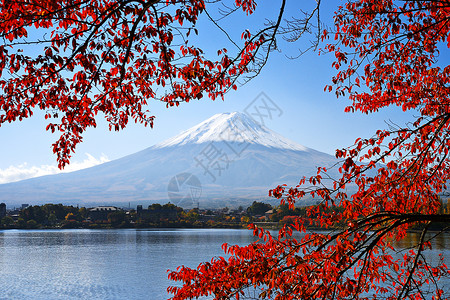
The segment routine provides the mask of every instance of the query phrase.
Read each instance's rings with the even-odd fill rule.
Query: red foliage
[[[284,216],[280,222],[282,224],[294,224],[297,218],[296,216]]]
[[[326,168],[319,168],[315,177],[301,179],[297,187],[277,186],[269,194],[292,206],[306,195],[322,200],[321,204],[310,209],[308,215],[316,226],[333,231],[329,233],[306,233],[304,219],[296,218],[294,224],[284,227],[276,238],[252,225],[253,232],[265,241],[242,247],[224,245],[224,251],[232,256],[227,260],[219,257],[194,269],[182,267],[168,275],[171,279],[183,282],[183,286],[168,288],[176,300],[212,294],[218,299],[238,298],[254,289],[254,297],[284,299],[398,298],[426,298],[430,290],[436,300],[444,297],[438,279],[450,273],[442,260],[428,262],[422,254],[431,246],[425,234],[430,226],[438,222],[450,223],[450,215],[440,213],[439,195],[445,190],[449,177],[449,78],[450,66],[443,66],[439,59],[439,46],[447,52],[450,47],[450,3],[446,0],[423,1],[349,0],[335,14],[335,32],[323,31],[322,38],[334,37],[335,41],[327,45],[323,51],[334,53],[336,74],[327,90],[335,90],[337,96],[348,95],[351,103],[345,111],[371,113],[392,105],[417,112],[418,118],[409,126],[380,130],[371,139],[358,139],[352,147],[335,151],[342,162],[339,170],[342,175],[329,186],[322,180],[329,177]],[[264,65],[268,52],[276,48],[276,34],[291,34],[292,42],[312,26],[311,19],[317,9],[303,19],[295,20],[279,31],[286,0],[282,1],[278,19],[256,34],[246,31],[242,32],[242,45],[234,55],[222,48],[209,60],[201,49],[187,41],[191,33],[199,34],[195,24],[207,6],[215,3],[201,0],[131,1],[105,0],[25,1],[1,0],[0,5],[0,35],[5,42],[0,47],[0,125],[29,117],[37,110],[43,110],[50,121],[46,129],[61,134],[53,146],[60,168],[65,166],[87,127],[95,127],[97,115],[104,115],[113,130],[123,129],[130,119],[152,127],[154,118],[147,110],[149,100],[163,101],[170,106],[207,96],[214,100],[236,85],[236,80],[243,74],[256,73]],[[392,242],[403,238],[410,226],[421,226],[422,234],[415,248],[403,252],[403,257],[395,258]],[[251,15],[257,7],[255,0],[235,0],[235,10]],[[346,192],[347,186],[355,186],[357,191],[349,196]],[[258,65],[257,53],[266,51]],[[296,238],[291,234],[294,230],[302,233]],[[433,283],[431,290],[422,287]]]
[[[338,97],[348,95],[352,103],[345,111],[370,113],[393,104],[405,110],[415,110],[418,116],[414,123],[406,127],[392,126],[390,130],[379,130],[372,139],[357,139],[352,147],[336,150],[336,156],[343,160],[340,169],[341,176],[328,186],[322,182],[322,178],[328,178],[327,169],[319,168],[317,175],[308,180],[304,177],[296,188],[276,187],[269,194],[292,205],[308,195],[322,200],[320,205],[309,208],[308,217],[315,217],[313,225],[328,229],[331,233],[307,233],[302,218],[297,218],[296,224],[281,229],[277,238],[253,226],[254,232],[265,240],[245,247],[225,245],[224,251],[232,256],[227,260],[219,258],[200,265],[197,269],[181,268],[169,274],[169,278],[183,282],[183,287],[169,287],[174,299],[188,299],[203,295],[214,295],[216,299],[238,298],[243,295],[256,298],[293,299],[404,299],[441,299],[450,297],[444,294],[439,282],[442,276],[449,276],[449,271],[441,259],[430,263],[422,253],[432,246],[426,234],[432,224],[450,224],[450,215],[440,213],[440,196],[446,188],[450,173],[448,154],[449,150],[450,104],[449,66],[441,66],[438,46],[447,51],[450,46],[450,1],[429,1],[357,0],[348,2],[335,13],[335,33],[324,31],[322,36],[324,40],[332,36],[335,40],[324,49],[335,54],[336,60],[332,65],[338,70],[332,85],[325,90],[335,90]],[[412,225],[421,230],[421,236],[414,249],[394,249],[393,242],[403,239]],[[346,189],[349,185],[355,187],[357,191],[348,196]],[[343,213],[337,213],[335,207],[343,207]],[[292,235],[293,229],[301,234]]]
[[[226,91],[236,87],[235,81],[242,74],[251,72],[248,65],[255,63],[255,56],[264,43],[271,43],[273,39],[264,31],[252,36],[245,33],[242,47],[232,56],[228,55],[226,49],[219,50],[212,61],[206,57],[201,49],[189,43],[190,33],[198,34],[196,23],[200,15],[205,12],[206,4],[204,0],[131,1],[103,0],[85,1],[81,0],[48,1],[34,0],[26,1],[2,0],[0,4],[0,35],[5,42],[0,47],[0,125],[30,117],[36,109],[46,111],[45,118],[52,120],[45,129],[60,132],[60,138],[52,145],[61,169],[66,165],[77,144],[82,141],[82,133],[89,127],[95,127],[97,115],[105,115],[111,130],[120,130],[126,126],[130,118],[145,125],[153,126],[154,116],[147,111],[148,102],[153,99],[164,102],[170,106],[207,96],[212,99],[221,98]],[[257,6],[253,0],[236,1],[236,9],[250,15]]]

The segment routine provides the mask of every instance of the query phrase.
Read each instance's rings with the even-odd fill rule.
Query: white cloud
[[[64,170],[60,170],[56,165],[52,165],[30,166],[26,163],[16,166],[11,166],[5,169],[0,169],[0,184],[18,181],[30,178],[60,173],[70,172],[94,166],[103,163],[110,161],[106,155],[102,154],[100,158],[97,159],[88,153],[86,153],[87,158],[82,161],[74,161],[69,164]]]

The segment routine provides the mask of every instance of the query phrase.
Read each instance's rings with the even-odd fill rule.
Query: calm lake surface
[[[210,260],[212,257],[224,255],[220,245],[224,243],[245,245],[255,240],[250,230],[213,229],[186,229],[152,230],[121,229],[119,230],[12,230],[0,231],[0,299],[168,299],[166,288],[173,283],[167,279],[167,269],[173,270],[180,265],[195,267],[201,262]],[[427,254],[432,258],[437,257],[441,251],[450,258],[450,235],[446,234],[436,240],[434,249]],[[417,238],[413,235],[401,246],[408,246]]]
[[[146,230],[122,229],[120,230],[10,230],[0,231],[0,299],[168,299],[166,288],[173,283],[167,279],[167,269],[175,270],[180,264],[195,268],[199,263],[209,260],[214,256],[224,255],[220,245],[226,242],[233,244],[247,244],[255,240],[250,230],[204,229]]]

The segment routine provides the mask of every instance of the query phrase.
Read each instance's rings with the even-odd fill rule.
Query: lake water
[[[245,245],[255,240],[250,230],[204,229],[146,230],[122,229],[120,230],[12,230],[0,231],[0,299],[167,299],[166,287],[174,283],[167,279],[167,270],[182,265],[195,267],[201,262],[209,260],[214,256],[224,255],[220,245],[225,243]],[[446,236],[437,240],[435,250],[429,253],[432,257],[443,251],[450,257],[450,236]],[[401,246],[409,246],[415,239],[414,235]]]
[[[167,269],[175,270],[180,265],[195,267],[200,263],[222,254],[221,245],[225,242],[244,245],[254,241],[251,230],[239,230],[197,229],[193,230],[131,230],[12,230],[0,231],[0,299],[168,299],[166,288],[173,283],[167,279]]]

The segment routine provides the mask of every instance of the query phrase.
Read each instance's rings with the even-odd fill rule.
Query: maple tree
[[[236,88],[238,78],[255,76],[267,58],[267,54],[275,48],[275,38],[284,8],[284,1],[280,7],[278,19],[262,30],[253,34],[244,29],[240,40],[233,41],[236,50],[231,53],[218,45],[217,52],[207,56],[202,49],[189,41],[192,36],[199,34],[196,24],[201,17],[222,30],[220,22],[212,18],[206,9],[223,3],[217,1],[193,0],[66,0],[62,1],[46,0],[28,0],[24,1],[2,0],[0,4],[0,36],[4,42],[0,45],[0,125],[31,117],[36,110],[42,110],[49,121],[46,130],[59,133],[59,138],[53,145],[53,152],[57,154],[58,165],[61,169],[67,164],[77,144],[81,142],[83,132],[89,127],[96,127],[99,115],[104,116],[109,123],[110,130],[124,129],[130,119],[147,126],[153,126],[154,117],[148,110],[149,100],[163,101],[170,106],[207,96],[212,99],[221,98],[229,89]],[[252,14],[256,6],[253,0],[237,0],[223,6],[220,10],[228,15],[235,13]]]
[[[339,166],[340,178],[331,178],[326,168],[319,168],[316,176],[301,179],[296,187],[277,186],[269,194],[292,206],[308,195],[320,200],[320,204],[307,209],[310,221],[326,230],[322,232],[309,232],[305,226],[306,218],[296,217],[294,224],[283,227],[276,236],[251,224],[251,227],[261,240],[246,246],[222,246],[229,259],[218,257],[193,269],[183,266],[169,273],[170,279],[182,282],[182,286],[168,287],[174,299],[188,299],[210,295],[218,299],[243,298],[286,299],[449,299],[439,280],[450,275],[441,255],[430,261],[423,253],[432,247],[432,239],[443,232],[428,233],[437,222],[448,227],[450,215],[442,212],[442,203],[440,197],[444,195],[449,180],[450,116],[450,66],[440,59],[450,47],[450,0],[419,1],[367,0],[348,1],[335,12],[335,28],[319,32],[327,43],[321,51],[334,53],[336,59],[332,66],[338,70],[326,90],[335,92],[338,97],[348,96],[352,104],[345,108],[347,112],[373,113],[386,106],[397,106],[405,110],[413,110],[419,115],[413,123],[402,126],[393,124],[389,130],[378,130],[372,138],[358,139],[352,147],[336,150],[336,157],[343,160]],[[404,239],[410,228],[420,229],[420,236],[414,247],[406,249],[394,248],[394,242]]]
[[[258,32],[243,31],[241,42],[233,54],[222,48],[208,58],[201,48],[190,43],[189,37],[198,33],[197,23],[202,15],[221,28],[206,10],[221,1],[185,0],[105,0],[25,1],[1,0],[0,33],[4,43],[0,47],[0,125],[30,117],[37,110],[43,110],[49,122],[47,130],[61,134],[53,146],[60,167],[65,167],[87,127],[96,127],[98,115],[104,115],[113,130],[123,129],[130,119],[152,127],[154,116],[147,110],[149,100],[163,101],[169,106],[207,96],[213,99],[222,97],[243,76],[256,76],[267,60],[269,52],[276,49],[276,35],[284,35],[292,43],[313,28],[325,39],[334,38],[322,51],[334,53],[337,73],[327,90],[334,90],[339,97],[348,96],[351,102],[345,111],[370,113],[391,105],[418,112],[419,116],[411,125],[378,131],[373,138],[358,139],[353,147],[337,150],[336,156],[342,159],[341,178],[331,180],[325,168],[319,168],[317,176],[302,179],[297,187],[278,186],[269,193],[292,206],[307,195],[323,200],[320,205],[309,208],[309,221],[333,232],[306,233],[305,219],[296,218],[293,225],[284,226],[277,237],[252,225],[252,229],[265,241],[242,247],[224,245],[224,251],[232,256],[228,259],[217,258],[194,269],[183,267],[169,274],[170,279],[181,281],[183,286],[169,288],[175,299],[188,299],[203,295],[213,295],[219,299],[244,297],[289,299],[308,298],[427,298],[430,292],[435,299],[446,297],[439,284],[440,277],[448,275],[448,270],[442,259],[430,263],[422,253],[432,246],[427,231],[436,222],[449,223],[450,215],[440,213],[441,202],[439,197],[445,190],[449,175],[448,151],[449,147],[448,131],[450,116],[448,109],[450,66],[441,65],[439,48],[446,50],[450,47],[449,28],[450,2],[446,0],[417,1],[369,0],[349,1],[335,13],[335,29],[323,31],[311,22],[319,14],[320,2],[310,13],[281,25],[286,0],[281,1],[278,17]],[[403,252],[401,257],[395,256],[394,241],[401,240],[413,225],[423,230],[415,248]],[[225,15],[236,12],[251,15],[256,8],[256,0],[234,0]],[[356,186],[357,192],[347,195],[347,186]],[[298,239],[291,235],[293,230],[303,233]],[[337,225],[346,224],[342,230],[336,229]]]

